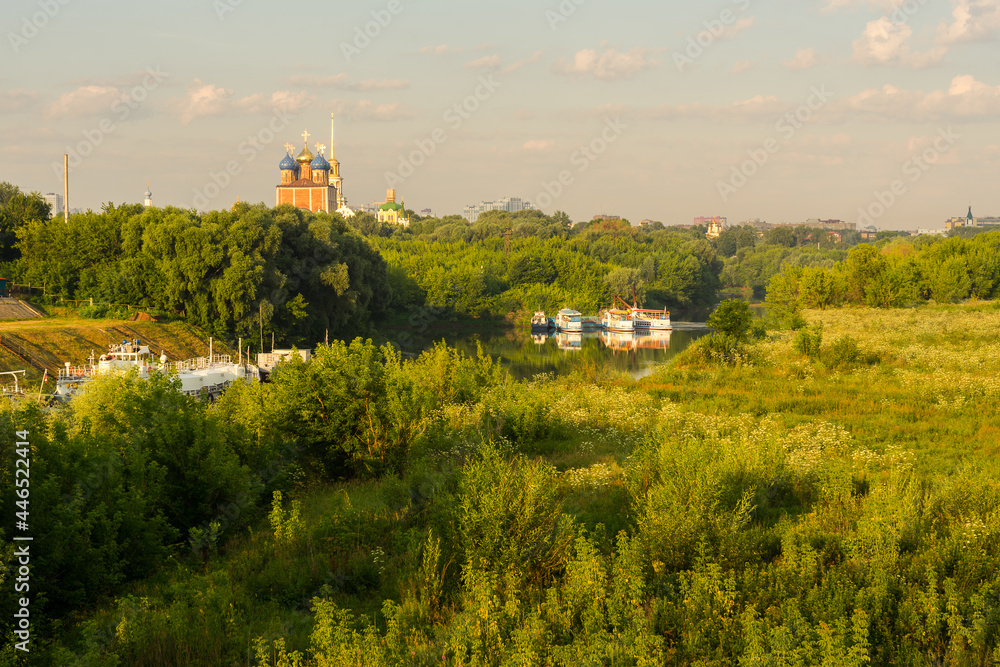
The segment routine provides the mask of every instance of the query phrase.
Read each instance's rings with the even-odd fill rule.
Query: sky
[[[530,200],[548,213],[563,209],[577,222],[601,213],[687,225],[700,215],[794,223],[811,218],[836,219],[887,229],[939,228],[951,216],[1000,216],[1000,0],[715,0],[708,2],[610,0],[363,0],[355,3],[188,0],[154,3],[99,0],[6,0],[0,12],[0,178],[29,191],[62,192],[62,155],[70,154],[71,207],[99,209],[103,202],[141,202],[148,182],[156,205],[212,210],[240,201],[273,203],[286,143],[300,151],[308,129],[310,151],[330,143],[330,113],[337,115],[336,150],[350,207],[384,200],[386,187],[394,187],[410,209],[460,215],[465,205],[510,196]]]

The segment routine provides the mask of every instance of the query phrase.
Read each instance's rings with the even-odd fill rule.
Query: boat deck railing
[[[63,367],[58,369],[57,380],[71,380],[84,377],[92,374],[92,369],[88,366],[80,366],[76,367]]]
[[[176,362],[168,365],[168,368],[180,372],[187,372],[207,369],[215,366],[232,364],[232,359],[230,355],[214,355],[210,357],[203,357]]]

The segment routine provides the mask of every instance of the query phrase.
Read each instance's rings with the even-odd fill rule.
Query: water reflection
[[[473,356],[477,353],[477,346],[481,346],[484,353],[500,359],[515,378],[527,378],[540,373],[567,374],[583,368],[605,367],[637,377],[648,375],[656,366],[669,360],[685,349],[693,342],[709,332],[703,324],[675,323],[673,331],[641,334],[604,332],[533,334],[529,331],[513,331],[471,334],[453,333],[435,337],[437,341],[444,340],[451,346]],[[433,346],[434,341],[427,341],[421,347],[428,349]]]

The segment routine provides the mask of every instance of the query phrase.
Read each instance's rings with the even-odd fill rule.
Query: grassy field
[[[1000,633],[1000,466],[1000,303],[904,310],[849,309],[805,312],[811,332],[821,325],[824,352],[851,337],[857,351],[848,361],[822,353],[815,359],[797,352],[795,332],[775,332],[754,346],[747,363],[733,366],[692,363],[686,355],[637,383],[625,377],[538,379],[506,395],[442,407],[414,447],[404,475],[320,485],[305,479],[287,489],[281,510],[230,541],[206,562],[180,553],[173,567],[92,614],[64,639],[70,655],[117,656],[126,664],[388,665],[393,664],[733,665],[995,664]]]

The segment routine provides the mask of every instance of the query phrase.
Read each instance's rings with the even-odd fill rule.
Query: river
[[[515,378],[524,379],[542,373],[565,375],[576,371],[613,370],[639,378],[649,374],[658,365],[670,360],[699,338],[709,333],[704,324],[675,322],[673,331],[652,335],[640,335],[601,333],[532,335],[529,330],[507,330],[475,333],[458,330],[447,332],[422,340],[406,337],[406,345],[400,346],[407,356],[413,357],[442,340],[468,355],[475,356],[480,345],[484,353],[500,360]]]

